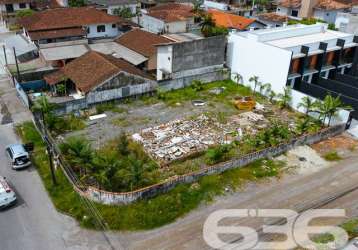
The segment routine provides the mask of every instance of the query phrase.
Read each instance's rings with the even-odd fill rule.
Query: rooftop
[[[96,4],[104,6],[120,5],[127,4],[135,4],[138,2],[135,0],[89,0],[90,3]]]
[[[336,39],[354,37],[350,34],[337,31],[328,30],[326,24],[318,23],[320,24],[308,25],[299,24],[297,25],[291,25],[284,27],[278,27],[274,28],[251,31],[245,32],[239,32],[235,34],[246,37],[255,41],[261,42],[277,47],[281,48],[286,49],[298,46],[307,45],[316,43],[321,42],[328,42]]]
[[[125,33],[114,41],[146,57],[149,57],[155,54],[157,50],[155,46],[153,46],[157,44],[173,42],[173,41],[169,39],[159,35],[145,31],[137,28]]]
[[[227,28],[232,28],[240,30],[244,30],[248,28],[248,26],[256,21],[256,20],[233,14],[227,13],[220,11],[212,9],[211,8],[208,12],[210,13],[215,21],[216,25],[219,26]]]
[[[194,16],[193,10],[192,6],[187,4],[171,3],[166,3],[168,4],[164,4],[153,7],[148,9],[147,15],[160,19],[166,22],[170,22],[181,21],[185,20]]]
[[[121,59],[116,58],[110,55],[105,55],[101,53],[93,51],[90,51],[78,58],[65,65],[65,66],[58,71],[45,76],[45,80],[51,85],[60,82],[64,77],[70,79],[75,84],[77,88],[84,92],[89,92],[95,87],[99,85],[110,78],[121,72],[125,72],[146,78],[150,78],[147,74]]]
[[[0,4],[6,4],[21,3],[29,3],[33,1],[31,0],[0,0]]]
[[[83,36],[87,33],[86,32],[83,28],[79,27],[75,27],[73,28],[68,28],[60,29],[48,30],[32,31],[28,32],[28,34],[32,40],[50,39],[55,38],[60,38],[74,36]]]
[[[85,26],[86,25],[95,24],[116,23],[120,20],[118,17],[110,15],[104,12],[91,7],[80,7],[76,8],[64,8],[50,9],[34,13],[33,15],[26,17],[20,19],[19,23],[29,31],[47,30],[68,28]]]
[[[287,22],[288,20],[288,16],[275,13],[276,12],[272,12],[268,13],[264,13],[259,15],[258,18],[261,20],[265,20],[275,22]]]
[[[357,4],[356,0],[319,0],[317,5],[314,7],[318,9],[332,10],[347,9],[351,7],[352,5]],[[281,0],[278,5],[283,7],[290,8],[300,8],[302,0]]]

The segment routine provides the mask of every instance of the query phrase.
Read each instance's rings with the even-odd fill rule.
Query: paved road
[[[358,155],[351,158],[340,162],[336,166],[327,168],[313,174],[307,175],[289,175],[277,180],[250,185],[244,190],[236,193],[227,197],[222,197],[213,204],[201,208],[172,224],[158,229],[146,232],[121,234],[121,243],[128,249],[210,249],[203,240],[202,231],[204,222],[210,213],[219,209],[240,208],[290,208],[296,211],[326,199],[331,196],[358,184]],[[332,205],[337,208],[347,208],[347,215],[350,217],[358,217],[358,192],[355,192],[349,196]],[[226,220],[227,223],[258,228],[262,225],[262,221],[243,219],[236,219],[234,220]],[[228,240],[234,240],[237,236],[230,236]]]
[[[0,124],[0,175],[6,176],[15,190],[19,200],[16,206],[0,212],[0,250],[39,250],[88,249],[111,249],[101,233],[81,229],[73,219],[57,212],[49,198],[37,172],[33,167],[22,171],[15,171],[10,168],[10,163],[4,152],[5,146],[19,141],[14,132],[14,123]],[[5,105],[10,114],[12,122],[20,122],[31,119],[31,115],[16,97],[16,91],[11,86],[5,77],[0,80],[0,104]],[[0,122],[4,116],[0,114]]]

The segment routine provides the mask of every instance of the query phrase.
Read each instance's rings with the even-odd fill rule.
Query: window
[[[112,28],[116,28],[117,27],[116,24],[112,24]]]
[[[298,10],[292,10],[291,12],[291,16],[296,17],[298,16]]]
[[[103,32],[105,32],[105,25],[98,25],[97,27],[97,31],[98,33]]]
[[[86,31],[87,29],[87,34],[90,34],[90,28],[88,26],[87,28]]]
[[[326,12],[326,16],[329,16],[331,14],[327,13]]]
[[[26,8],[26,3],[19,3],[19,8],[22,9]]]
[[[282,10],[279,8],[277,8],[277,11],[280,12]]]

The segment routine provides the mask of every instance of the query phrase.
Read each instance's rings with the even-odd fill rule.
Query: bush
[[[327,153],[323,156],[325,160],[330,161],[338,161],[342,159],[341,155],[340,157],[339,155],[336,151],[332,151]]]
[[[224,145],[220,145],[213,148],[208,149],[205,155],[206,161],[209,164],[215,164],[222,161],[226,159],[230,151],[233,147],[231,145],[227,144],[222,144]]]

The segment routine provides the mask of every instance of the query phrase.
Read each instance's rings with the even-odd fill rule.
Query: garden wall
[[[86,191],[80,193],[85,196],[97,202],[107,204],[128,204],[137,200],[152,197],[156,195],[167,191],[173,188],[180,183],[190,183],[194,182],[203,176],[219,173],[221,173],[227,170],[242,167],[259,159],[279,155],[297,146],[309,144],[309,145],[339,134],[343,132],[346,124],[342,123],[322,130],[316,134],[306,135],[300,137],[292,140],[288,143],[281,144],[275,147],[268,148],[263,150],[248,154],[240,158],[235,159],[212,166],[208,166],[200,170],[184,175],[176,177],[164,182],[130,192],[114,193],[100,190],[94,187],[88,187]]]

